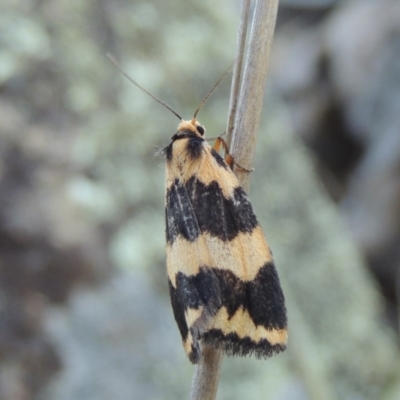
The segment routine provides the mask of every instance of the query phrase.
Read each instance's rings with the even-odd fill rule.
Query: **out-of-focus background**
[[[163,194],[164,174],[161,158],[154,156],[175,131],[178,120],[122,77],[104,55],[111,51],[130,75],[188,119],[202,98],[234,58],[240,1],[48,0],[3,0],[0,5],[0,400],[69,400],[188,399],[193,368],[184,354],[168,298],[165,267]],[[400,6],[399,0],[281,0],[250,196],[273,251],[287,299],[290,335],[288,352],[266,361],[224,358],[218,399],[334,400],[400,399],[399,329],[400,205]],[[201,112],[199,119],[207,128],[209,137],[219,136],[225,129],[230,87],[228,78]]]

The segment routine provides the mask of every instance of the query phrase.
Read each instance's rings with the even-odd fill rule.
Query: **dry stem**
[[[252,24],[244,67],[244,72],[242,77],[242,61],[244,45],[246,40],[247,24],[249,9],[249,1],[243,0],[241,19],[238,35],[237,52],[235,63],[227,133],[233,131],[230,149],[236,164],[251,170],[255,150],[256,140],[260,120],[270,52],[275,26],[278,4],[278,0],[255,0]],[[192,383],[191,400],[214,400],[216,396],[222,355],[221,351],[204,345],[202,356],[195,370]],[[242,169],[235,167],[235,172],[241,185],[248,191],[250,181],[250,174]]]

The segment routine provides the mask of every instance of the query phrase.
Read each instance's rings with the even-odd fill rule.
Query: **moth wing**
[[[212,325],[204,335],[204,339],[231,354],[245,355],[254,353],[260,357],[266,357],[284,350],[287,338],[287,321],[284,297],[270,250],[247,195],[238,182],[236,177],[220,156],[210,148],[205,148],[208,155],[205,162],[200,167],[196,177],[189,185],[189,193],[193,193],[191,200],[198,224],[209,255],[208,265],[218,278],[221,294],[221,306],[213,321]]]
[[[196,363],[200,356],[200,346],[199,342],[203,334],[208,328],[213,317],[220,307],[221,299],[219,281],[213,270],[208,269],[210,258],[209,253],[201,233],[193,203],[194,194],[191,190],[191,184],[178,178],[172,181],[167,189],[166,204],[167,267],[170,294],[174,315],[181,334],[185,350],[192,362]],[[169,171],[167,165],[167,176]]]
[[[284,349],[287,337],[286,326],[286,312],[283,295],[270,251],[247,196],[232,171],[217,153],[207,143],[196,140],[180,141],[175,149],[175,156],[167,167],[167,199],[166,210],[167,232],[167,266],[172,306],[183,340],[185,349],[191,361],[196,363],[200,356],[200,339],[231,354],[246,355],[254,353],[260,357],[267,357]],[[182,154],[181,164],[177,154]]]

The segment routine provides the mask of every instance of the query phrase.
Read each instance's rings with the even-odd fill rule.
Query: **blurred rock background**
[[[104,55],[113,52],[130,75],[184,116],[189,118],[207,91],[234,58],[239,2],[190,1],[129,1],[2,0],[0,14],[0,400],[161,399],[188,398],[193,368],[185,357],[169,304],[165,270],[163,204],[164,173],[161,159],[153,156],[176,130],[177,119],[121,77]],[[281,0],[264,113],[250,196],[274,253],[288,301],[290,340],[288,352],[267,362],[250,359],[224,359],[218,399],[398,399],[400,395],[399,353],[400,179],[400,4],[397,0]],[[229,94],[228,79],[209,101],[199,117],[211,138],[224,132]]]

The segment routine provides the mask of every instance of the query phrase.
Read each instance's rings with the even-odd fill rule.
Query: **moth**
[[[287,321],[285,301],[270,249],[246,193],[239,183],[231,168],[232,158],[228,164],[205,139],[205,128],[197,120],[197,113],[222,79],[217,82],[196,111],[192,120],[184,120],[167,105],[144,89],[121,70],[123,74],[142,90],[177,116],[181,121],[169,144],[162,152],[165,156],[166,176],[166,199],[165,203],[167,268],[169,290],[174,315],[182,338],[184,350],[192,363],[198,363],[202,353],[202,345],[206,344],[222,350],[227,354],[244,356],[254,354],[259,358],[267,358],[286,349],[287,338]],[[216,148],[222,143],[218,138]]]

